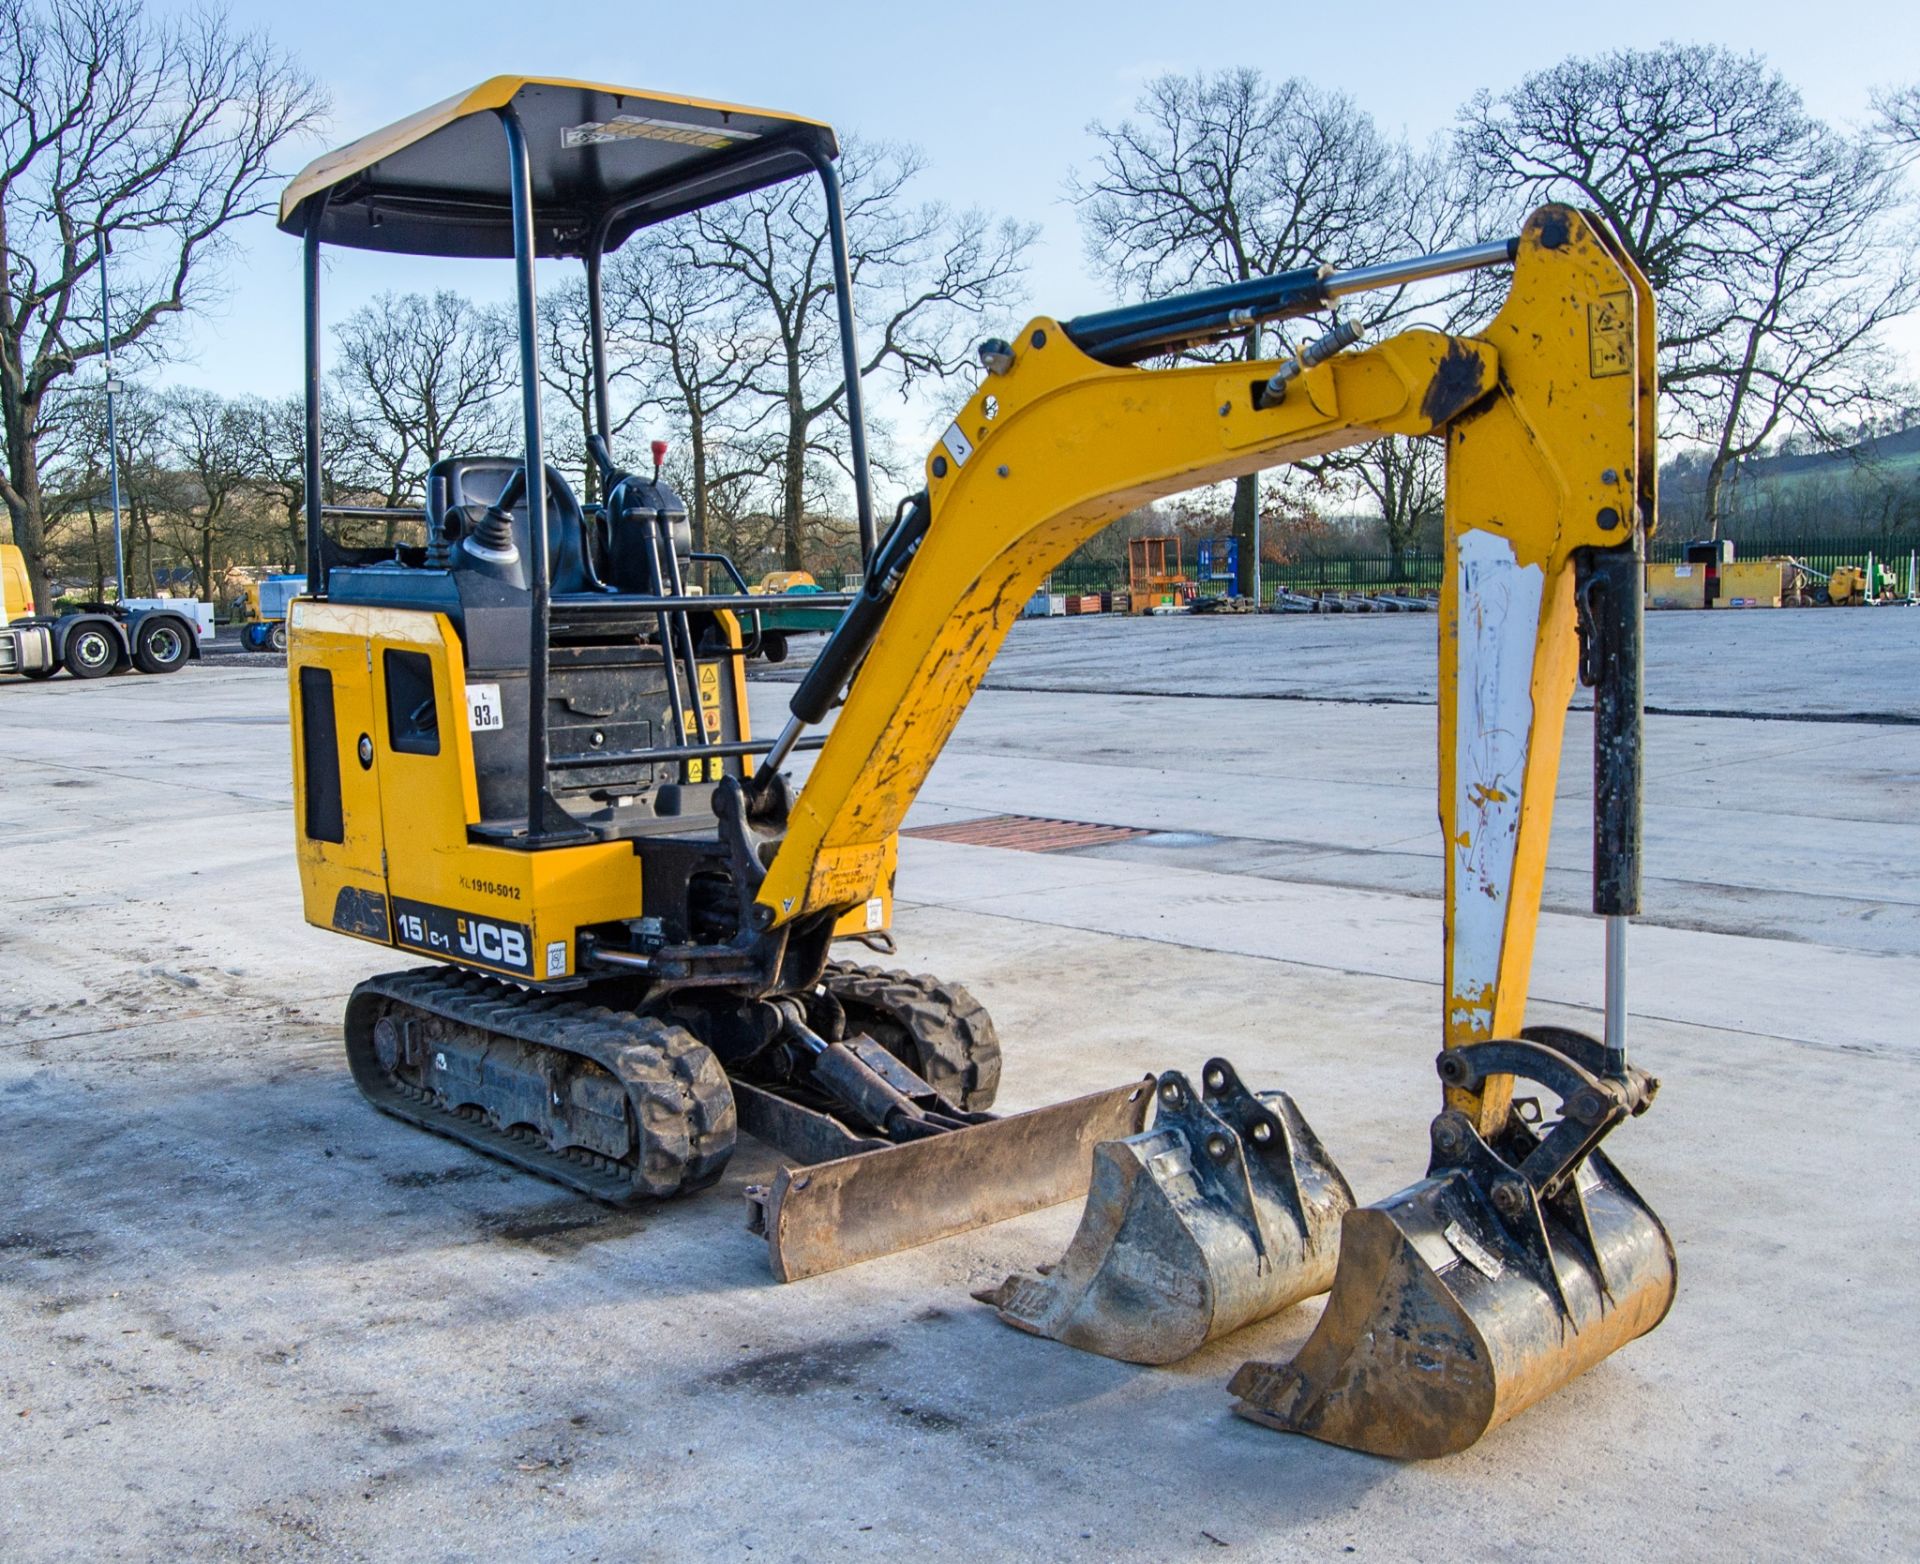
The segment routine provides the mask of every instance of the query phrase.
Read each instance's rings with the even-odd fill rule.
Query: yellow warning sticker
[[[885,841],[878,843],[853,845],[841,848],[822,848],[817,851],[807,890],[808,902],[815,907],[859,905],[870,898],[882,872],[886,845]]]
[[[694,783],[705,781],[706,762],[702,759],[696,759],[688,761],[688,781]]]
[[[1603,296],[1588,305],[1590,336],[1590,376],[1594,378],[1628,374],[1633,370],[1633,339],[1630,295],[1624,291]]]
[[[703,706],[718,706],[720,699],[720,671],[717,664],[704,664],[699,667],[699,679],[700,701]]]

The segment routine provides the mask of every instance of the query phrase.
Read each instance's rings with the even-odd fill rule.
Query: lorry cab
[[[15,619],[33,615],[35,607],[24,557],[21,550],[13,544],[0,544],[0,624],[11,624]]]
[[[129,666],[150,674],[174,672],[201,656],[201,643],[213,635],[211,608],[194,600],[146,599],[113,604],[91,603],[69,612],[50,614],[37,612],[23,552],[14,544],[0,544],[0,674],[18,674],[31,679],[47,679],[64,669],[77,679],[104,677]]]

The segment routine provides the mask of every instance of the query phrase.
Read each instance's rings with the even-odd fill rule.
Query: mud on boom
[[[362,983],[345,1016],[350,1067],[376,1107],[604,1200],[670,1196],[714,1183],[744,1127],[790,1160],[750,1201],[777,1276],[792,1280],[1090,1191],[1081,1228],[1061,1265],[988,1295],[1009,1323],[1101,1353],[1156,1363],[1331,1285],[1321,1325],[1293,1364],[1243,1367],[1237,1409],[1272,1425],[1399,1456],[1455,1450],[1659,1321],[1674,1292],[1666,1232],[1598,1147],[1654,1090],[1625,1054],[1625,927],[1638,891],[1640,555],[1654,503],[1653,326],[1647,285],[1593,219],[1549,206],[1515,240],[1348,273],[1317,268],[1025,330],[981,349],[987,375],[880,538],[870,513],[833,132],[813,120],[622,89],[506,76],[320,160],[288,187],[280,222],[306,244],[310,595],[290,607],[299,855],[308,920],[433,962]],[[1448,441],[1440,798],[1447,850],[1447,995],[1429,1176],[1364,1208],[1285,1093],[1251,1090],[1219,1059],[1193,1085],[1176,1071],[1019,1116],[994,1118],[1000,1046],[986,1011],[960,986],[833,959],[837,940],[889,949],[897,829],[1024,601],[1075,545],[1146,500],[1391,433]],[[601,260],[640,227],[794,177],[820,180],[837,279],[866,579],[770,743],[749,732],[743,668],[758,635],[754,599],[728,560],[691,551],[684,504],[652,469],[625,471],[610,450]],[[525,449],[444,459],[427,479],[424,545],[356,555],[325,536],[319,499],[320,249],[327,244],[411,254],[512,257],[518,290]],[[1595,906],[1609,929],[1605,1036],[1525,1027],[1525,1001],[1565,711],[1578,677],[1595,686]],[[1181,347],[1319,313],[1371,288],[1511,263],[1512,289],[1496,317],[1471,336],[1409,330],[1370,346],[1340,320],[1308,347],[1273,363],[1138,368]],[[541,449],[535,260],[578,257],[588,278],[601,503],[583,506]],[[784,768],[800,750],[819,751],[797,791]],[[694,592],[693,572],[724,572],[734,590]]]

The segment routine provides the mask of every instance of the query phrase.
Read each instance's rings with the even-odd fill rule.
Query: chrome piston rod
[[[1396,287],[1512,262],[1518,249],[1518,239],[1505,239],[1326,274],[1321,285],[1329,300],[1383,288]]]
[[[1604,1043],[1610,1072],[1624,1074],[1627,1048],[1627,990],[1629,917],[1616,914],[1605,917]]]

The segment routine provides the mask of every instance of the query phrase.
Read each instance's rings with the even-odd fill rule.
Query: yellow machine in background
[[[18,546],[0,543],[0,628],[16,619],[34,614],[35,609],[24,556]]]
[[[797,587],[813,587],[817,585],[814,576],[806,570],[780,570],[767,573],[760,582],[749,589],[754,595],[769,595],[785,593]]]
[[[740,1127],[779,1145],[791,1163],[749,1197],[776,1275],[792,1280],[1094,1189],[1079,1240],[1053,1276],[1013,1278],[991,1298],[1011,1324],[1116,1355],[1157,1362],[1332,1283],[1324,1321],[1294,1364],[1246,1366],[1233,1385],[1246,1416],[1357,1447],[1411,1456],[1457,1449],[1658,1321],[1674,1294],[1673,1252],[1658,1221],[1597,1147],[1654,1089],[1625,1056],[1625,928],[1638,892],[1641,561],[1655,475],[1651,295],[1617,246],[1581,213],[1544,207],[1516,240],[1345,273],[1321,267],[1025,329],[981,346],[984,382],[948,428],[883,539],[871,527],[832,132],[791,116],[570,82],[503,77],[320,161],[289,188],[280,220],[307,243],[310,596],[290,611],[299,855],[309,920],[436,963],[362,983],[345,1017],[353,1074],[377,1107],[605,1199],[674,1194],[717,1179]],[[1217,1059],[1197,1092],[1177,1073],[995,1120],[1000,1045],[982,1007],[956,985],[833,961],[836,940],[888,948],[898,828],[1016,616],[1049,571],[1102,526],[1151,499],[1389,434],[1447,440],[1447,573],[1441,637],[1441,818],[1448,842],[1443,1092],[1428,1178],[1364,1209],[1284,1093],[1250,1091]],[[865,577],[771,744],[749,733],[740,620],[765,598],[689,591],[685,504],[660,480],[613,463],[598,303],[601,257],[639,227],[788,178],[820,178],[838,275]],[[428,478],[426,547],[353,556],[325,538],[319,501],[319,250],[324,243],[418,253],[515,257],[526,449],[443,460]],[[1525,1027],[1526,997],[1566,707],[1578,678],[1595,687],[1595,909],[1609,920],[1605,1037]],[[1181,348],[1325,310],[1367,290],[1510,263],[1514,284],[1497,318],[1469,336],[1412,329],[1365,348],[1347,321],[1287,361],[1139,368]],[[534,273],[538,256],[579,256],[588,272],[603,505],[585,508],[542,456]],[[1549,1124],[1515,1108],[1516,1079],[1560,1102]],[[785,770],[801,748],[819,751],[802,787]]]

